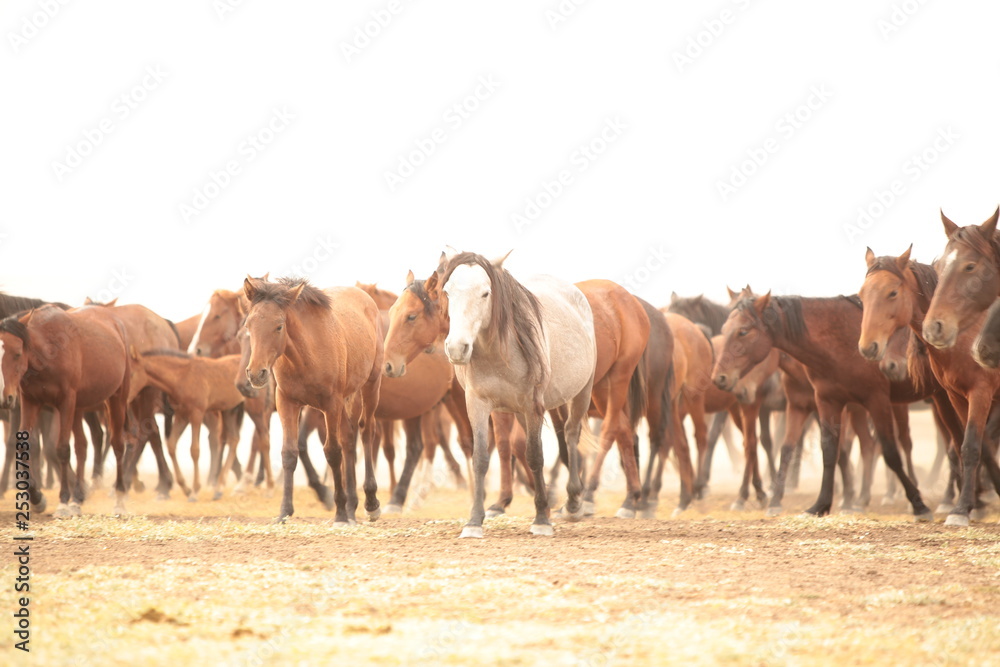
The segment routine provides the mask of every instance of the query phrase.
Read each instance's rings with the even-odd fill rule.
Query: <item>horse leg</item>
[[[497,502],[490,506],[485,515],[488,519],[504,514],[506,508],[512,501],[512,490],[513,484],[511,442],[515,419],[513,414],[497,412],[492,415],[494,440],[495,439],[500,468],[500,494]]]
[[[482,526],[485,515],[485,479],[489,463],[489,437],[490,405],[479,397],[466,395],[468,415],[472,427],[473,437],[473,450],[472,454],[474,479],[473,490],[473,498],[470,511],[470,518],[459,537],[465,538],[483,538],[483,532]]]
[[[156,500],[166,500],[173,485],[173,479],[163,449],[163,444],[158,426],[155,419],[155,411],[150,397],[150,402],[144,406],[143,415],[139,426],[140,440],[140,446],[136,448],[132,460],[127,464],[135,477],[139,457],[142,447],[148,440],[156,461],[158,473],[158,481],[156,489]]]
[[[952,403],[959,413],[965,412],[968,416],[965,433],[960,452],[961,471],[962,475],[959,500],[956,506],[949,514],[945,521],[945,525],[965,526],[969,525],[969,515],[974,506],[976,486],[981,458],[982,440],[985,429],[992,397],[986,397],[984,391],[974,391],[966,397],[951,394]]]
[[[459,445],[466,458],[467,468],[467,474],[470,480],[474,477],[473,464],[473,434],[465,400],[460,384],[455,380],[451,391],[447,392],[442,402],[451,417],[457,431]],[[470,484],[470,494],[474,490]]]
[[[386,459],[390,474],[390,486],[389,491],[391,497],[398,483],[395,470],[395,457],[394,426],[392,422],[381,421],[379,427],[379,438],[381,441],[381,449]]]
[[[786,409],[786,425],[777,474],[772,495],[767,512],[767,516],[778,516],[782,510],[782,502],[785,490],[785,481],[790,469],[796,448],[801,445],[802,436],[808,413],[802,409],[789,403]]]
[[[283,493],[277,522],[283,522],[294,513],[293,493],[295,468],[304,448],[299,439],[299,417],[303,406],[285,397],[279,389],[276,393],[276,407],[282,427],[283,440],[281,453],[283,476]],[[315,468],[311,474],[316,477]],[[320,495],[321,501],[324,496]]]
[[[215,481],[213,495],[213,500],[218,500],[222,498],[225,485],[226,477],[233,468],[236,458],[239,441],[239,432],[235,430],[232,434],[232,440],[229,444],[227,455],[219,470]],[[251,469],[248,462],[248,471]],[[243,478],[238,475],[238,480]],[[254,455],[251,454],[251,461]]]
[[[529,469],[535,479],[534,499],[536,514],[530,529],[532,535],[551,536],[554,532],[549,518],[548,505],[548,499],[545,491],[544,476],[544,467],[541,437],[541,430],[544,416],[543,412],[530,411],[524,415],[518,415],[526,434],[526,457]],[[567,503],[567,512],[571,509]]]
[[[193,411],[191,417],[191,456],[193,464],[193,475],[192,490],[188,497],[189,502],[195,502],[200,488],[200,473],[199,469],[200,447],[200,433],[201,427],[206,418],[211,420],[214,425],[215,443],[218,443],[218,434],[221,429],[219,412],[205,413]],[[210,450],[213,442],[213,428],[209,427],[209,434]]]
[[[854,430],[857,434],[862,464],[862,489],[857,503],[862,510],[869,506],[871,498],[871,490],[873,482],[876,459],[876,444],[872,436],[868,421],[868,415],[864,410],[859,410],[851,416]],[[844,510],[849,510],[848,506],[843,506]]]
[[[709,428],[706,443],[706,449],[703,456],[706,473],[705,485],[710,479],[712,465],[714,458],[714,453],[718,440],[724,434],[730,414],[726,411],[719,411],[711,415],[711,425]]]
[[[67,518],[80,515],[79,503],[74,503],[75,507],[71,506],[71,489],[72,483],[70,477],[70,445],[69,441],[72,430],[76,395],[74,391],[69,391],[58,407],[59,432],[56,451],[57,463],[57,472],[60,484],[59,505],[54,515],[57,518]]]
[[[759,442],[767,457],[769,481],[773,484],[776,477],[776,468],[773,441],[771,431],[770,417],[773,410],[768,408],[762,407],[759,414],[758,421],[760,429]]]
[[[177,444],[181,434],[190,422],[190,417],[186,414],[178,413],[172,427],[171,433],[168,437],[167,447],[174,469],[174,475],[178,484],[185,496],[191,496],[191,491],[187,485],[177,457]]]
[[[756,450],[757,446],[756,437],[756,423],[760,409],[756,403],[740,406],[741,418],[741,429],[743,433],[744,447],[744,462],[742,478],[737,500],[731,506],[731,510],[741,511],[745,509],[745,504],[749,496],[749,488],[757,463]]]
[[[255,445],[258,449],[260,454],[260,470],[264,473],[266,481],[266,487],[268,494],[273,493],[274,483],[273,474],[270,457],[270,412],[263,414],[259,413],[251,415],[255,428]]]
[[[708,496],[708,480],[709,474],[705,466],[705,453],[707,449],[707,431],[703,397],[689,402],[690,408],[689,413],[691,417],[694,433],[697,455],[697,476],[694,487],[694,497],[700,500]]]
[[[356,525],[356,510],[358,505],[357,486],[357,449],[359,406],[354,406],[351,412],[346,404],[340,414],[340,422],[337,426],[339,435],[332,449],[341,449],[342,466],[340,472],[343,477],[343,486],[345,498],[344,509],[347,525]],[[328,419],[327,426],[329,434],[331,430],[331,424]],[[339,523],[339,519],[335,517],[335,526]],[[341,514],[338,506],[337,517]],[[328,443],[332,440],[328,434]]]
[[[40,474],[30,465],[30,461],[41,461],[41,451],[39,437],[36,428],[38,422],[40,407],[36,404],[26,401],[22,397],[20,404],[19,431],[27,433],[29,445],[29,465],[27,471],[21,470],[21,466],[15,465],[15,478],[19,481],[24,478],[23,472],[27,472],[28,490],[28,498],[34,510],[38,513],[44,512],[47,504],[44,496],[39,489]]]
[[[373,366],[373,372],[361,390],[362,403],[361,408],[361,422],[352,422],[352,426],[355,431],[360,426],[363,450],[365,474],[363,489],[365,493],[365,509],[369,522],[377,521],[381,515],[380,503],[377,497],[377,482],[375,477],[374,466],[377,424],[375,418],[375,412],[378,404],[381,387],[383,361],[380,347],[377,359]]]
[[[898,447],[893,438],[894,433],[891,406],[886,399],[881,396],[875,396],[873,400],[869,400],[866,406],[875,428],[876,437],[881,447],[883,459],[888,467],[898,478],[912,507],[916,522],[930,521],[934,516],[924,503],[919,490],[904,470]],[[986,414],[992,397],[988,397],[986,403]]]
[[[843,415],[849,421],[842,421],[838,440],[837,461],[836,465],[841,474],[843,490],[841,505],[841,510],[846,512],[854,510],[855,493],[854,474],[851,458],[855,433],[861,438],[860,432],[856,431],[853,419],[856,413],[851,411],[857,406],[846,407]]]
[[[17,429],[14,425],[13,411],[10,411],[8,425],[11,427],[6,429],[5,446],[5,454],[2,475],[0,475],[0,499],[4,496],[10,484],[10,480],[11,470],[14,465],[16,457],[16,435]]]
[[[113,510],[113,516],[126,516],[125,500],[127,495],[127,489],[125,485],[126,469],[124,435],[127,416],[128,400],[127,382],[113,395],[107,400],[108,430],[108,438],[115,455],[116,465],[116,477],[115,486],[116,498]]]
[[[810,411],[806,422],[794,447],[787,479],[789,489],[794,490],[799,489],[802,458],[804,450],[806,429],[814,422],[819,426],[818,419],[818,413],[814,410]]]
[[[683,416],[679,411],[673,411],[677,416],[674,427],[676,440],[675,448],[681,480],[681,487],[679,504],[674,513],[676,515],[685,510],[689,505],[695,494],[695,475],[690,456],[690,448],[682,422]],[[662,479],[663,468],[667,459],[665,455],[660,458],[657,477],[657,493]]]
[[[396,486],[390,497],[390,502],[385,509],[386,513],[401,513],[406,500],[414,472],[421,458],[423,451],[423,444],[420,423],[420,416],[403,421],[406,439],[406,454],[402,471]]]
[[[814,505],[807,509],[805,513],[817,516],[824,516],[830,513],[834,491],[834,479],[839,451],[841,423],[843,404],[829,399],[818,400],[821,431],[821,444],[823,469],[820,493]]]

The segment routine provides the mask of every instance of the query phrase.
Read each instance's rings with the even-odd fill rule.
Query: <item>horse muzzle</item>
[[[885,355],[886,347],[885,345],[880,345],[876,340],[867,346],[863,346],[859,343],[858,349],[860,354],[866,359],[870,361],[881,361]]]
[[[384,368],[384,374],[390,378],[399,378],[406,374],[406,362],[398,362],[394,363],[391,361],[386,361]]]
[[[13,408],[15,403],[16,397],[14,394],[7,394],[2,396],[2,401],[0,401],[0,408],[5,409],[9,409]]]
[[[267,385],[269,378],[269,372],[267,368],[260,369],[259,371],[254,372],[248,367],[246,371],[247,377],[251,387],[258,389],[265,387]]]
[[[940,319],[929,319],[924,322],[922,330],[923,336],[925,340],[936,348],[941,349],[946,349],[954,346],[957,339],[958,332],[957,327],[953,324],[947,323]]]
[[[740,377],[735,373],[719,373],[712,379],[717,388],[723,391],[731,392],[735,387]]]
[[[471,344],[462,342],[452,341],[445,341],[445,352],[450,362],[455,365],[466,365],[471,361],[472,348]]]

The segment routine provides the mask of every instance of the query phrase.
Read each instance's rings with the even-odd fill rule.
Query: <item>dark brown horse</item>
[[[0,341],[3,345],[2,376],[4,381],[3,406],[11,407],[19,390],[22,409],[20,428],[35,437],[39,411],[46,406],[58,409],[60,423],[57,453],[60,484],[60,504],[54,515],[61,518],[79,515],[84,496],[83,474],[86,442],[77,442],[78,467],[74,481],[70,479],[70,435],[86,410],[107,409],[110,438],[117,462],[115,514],[125,514],[124,501],[126,493],[124,435],[130,377],[129,339],[125,328],[119,319],[106,308],[82,308],[65,312],[58,307],[49,305],[38,308],[21,317],[11,317],[0,322]],[[38,505],[44,500],[31,479],[29,494],[31,502]]]
[[[276,387],[276,406],[283,429],[282,461],[284,476],[280,521],[293,514],[293,484],[298,455],[298,418],[303,407],[308,406],[322,410],[326,418],[325,455],[334,475],[336,514],[335,522],[344,524],[354,521],[358,502],[355,469],[357,430],[361,430],[365,463],[365,508],[371,521],[377,520],[380,514],[372,457],[376,427],[374,414],[378,404],[383,364],[383,339],[378,308],[368,295],[355,287],[333,288],[322,291],[302,280],[284,279],[274,282],[247,277],[243,287],[250,304],[245,324],[250,342],[250,358],[245,372],[254,388],[264,388],[273,374]]]
[[[946,520],[947,525],[968,526],[975,499],[975,486],[981,458],[1000,490],[1000,473],[990,447],[982,447],[991,408],[1000,390],[1000,374],[983,368],[974,361],[969,351],[972,340],[978,335],[979,324],[974,322],[958,333],[953,345],[946,348],[927,348],[931,370],[950,401],[945,400],[940,389],[935,394],[936,402],[955,443],[961,442],[962,483],[959,501]],[[897,329],[907,327],[921,334],[925,331],[925,319],[928,308],[938,286],[936,273],[931,266],[911,261],[909,249],[898,257],[876,257],[869,248],[866,254],[868,271],[860,294],[866,306],[858,346],[863,355],[870,359],[879,359],[887,344],[887,339]]]
[[[860,300],[847,297],[825,298],[773,297],[768,294],[754,299],[748,298],[741,301],[730,315],[724,327],[725,344],[713,372],[716,385],[724,389],[732,388],[742,375],[760,361],[775,347],[786,352],[805,365],[807,377],[814,388],[820,419],[823,460],[823,476],[819,499],[806,512],[816,515],[827,515],[832,507],[834,474],[839,452],[839,440],[843,408],[849,402],[861,403],[871,416],[886,464],[900,479],[917,520],[924,521],[933,518],[916,486],[903,469],[893,432],[890,382],[876,367],[854,352],[861,325]],[[786,457],[782,455],[778,483],[770,508],[780,508],[784,476],[787,471]],[[914,393],[912,387],[898,387],[900,393]]]
[[[927,309],[922,329],[922,338],[935,347],[943,349],[954,346],[960,332],[975,323],[979,315],[989,308],[1000,294],[1000,236],[997,232],[997,224],[1000,213],[1000,208],[982,224],[960,227],[941,212],[941,216],[948,242],[942,256],[937,263],[938,285]]]

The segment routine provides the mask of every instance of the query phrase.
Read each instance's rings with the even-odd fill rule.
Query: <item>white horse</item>
[[[442,289],[448,300],[450,330],[445,342],[445,352],[456,368],[457,377],[464,388],[474,435],[473,459],[475,484],[471,516],[460,537],[483,537],[485,478],[488,466],[488,427],[491,410],[515,413],[527,433],[527,460],[535,479],[535,519],[530,532],[536,535],[553,535],[544,481],[541,430],[545,411],[565,405],[569,407],[565,433],[569,453],[566,516],[575,520],[582,517],[580,462],[577,446],[583,421],[589,408],[596,363],[596,348],[592,310],[582,292],[573,285],[548,276],[536,276],[519,284],[501,265],[505,258],[492,262],[477,254],[467,252],[446,254]]]

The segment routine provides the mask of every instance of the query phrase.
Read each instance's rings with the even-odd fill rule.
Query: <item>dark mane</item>
[[[27,325],[22,323],[17,319],[24,313],[17,313],[0,320],[0,332],[7,332],[19,338],[23,341],[26,347],[29,343],[29,337]]]
[[[425,314],[429,315],[433,314],[433,303],[428,294],[425,287],[425,280],[415,280],[403,290],[405,291],[409,291],[420,300],[423,305]]]
[[[723,325],[728,317],[730,311],[727,307],[700,296],[689,298],[678,298],[672,301],[668,308],[668,312],[679,314],[698,324],[702,324],[708,327],[713,335],[719,335]]]
[[[784,337],[792,341],[799,341],[807,334],[807,330],[802,310],[801,296],[773,296],[764,312],[758,315],[754,307],[755,297],[748,297],[739,301],[736,308],[747,314],[757,323],[761,325],[774,337]]]
[[[0,318],[6,318],[16,313],[20,313],[50,303],[41,299],[19,296],[10,295],[0,291]],[[64,310],[68,310],[69,306],[65,304],[57,303],[56,305]]]
[[[1000,265],[1000,231],[995,232],[989,239],[978,225],[969,225],[956,230],[949,239],[949,245],[954,242],[962,243],[970,247],[982,256],[990,258],[998,265]]]
[[[330,297],[326,293],[310,284],[305,279],[290,277],[284,277],[275,282],[261,281],[257,283],[251,305],[267,301],[272,302],[282,308],[286,308],[292,304],[291,290],[301,284],[305,286],[295,302],[326,309],[331,307]]]
[[[463,252],[450,259],[440,283],[446,284],[456,268],[462,265],[478,266],[485,271],[492,285],[492,305],[490,321],[487,326],[490,337],[498,337],[502,350],[507,351],[512,339],[524,356],[530,368],[541,369],[546,368],[540,304],[537,297],[516,281],[506,269],[496,267],[484,257],[475,253]]]

